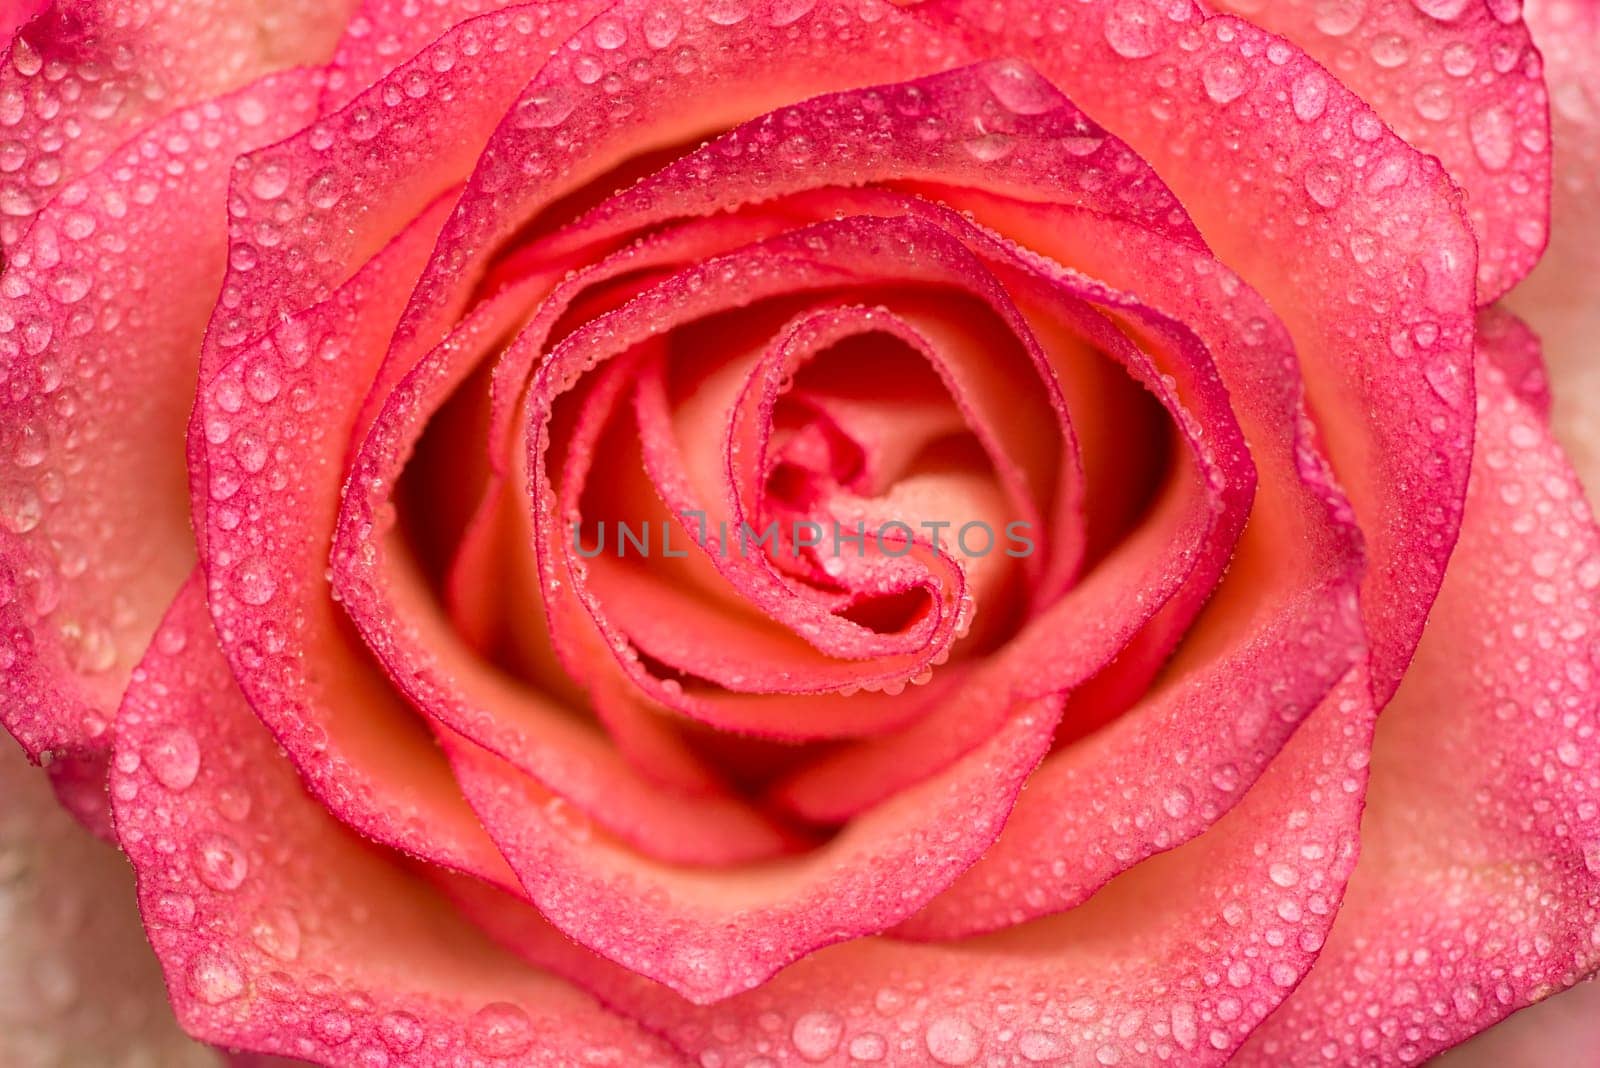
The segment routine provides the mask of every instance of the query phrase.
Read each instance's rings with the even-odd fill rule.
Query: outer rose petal
[[[1249,795],[1202,836],[1124,873],[1077,909],[978,938],[918,946],[883,937],[856,940],[812,954],[753,991],[697,1009],[663,989],[574,949],[533,916],[488,891],[457,885],[453,892],[480,924],[536,961],[568,974],[704,1063],[741,1065],[765,1055],[782,1064],[880,1062],[900,1066],[1046,1063],[1071,1066],[1171,1064],[1192,1068],[1220,1065],[1312,966],[1353,867],[1373,717],[1365,674],[1357,669],[1301,726]]]
[[[580,27],[582,10],[531,6],[475,19],[455,28],[346,105],[286,140],[246,155],[234,174],[229,203],[229,272],[207,342],[208,365],[217,350],[231,350],[255,340],[284,317],[326,297],[438,196],[466,179],[505,111],[550,49],[550,44]]]
[[[721,0],[701,6],[678,0],[621,0],[571,38],[526,86],[511,115],[493,135],[409,307],[402,329],[435,343],[459,317],[467,283],[477,281],[489,256],[539,212],[636,156],[696,140],[801,97],[844,87],[911,77],[954,65],[965,53],[942,33],[881,0]],[[724,90],[729,82],[741,86],[738,94]]]
[[[270,77],[237,93],[175,113],[111,155],[99,169],[67,187],[9,254],[0,301],[0,372],[7,380],[0,402],[0,600],[1,720],[31,753],[98,746],[132,666],[193,559],[182,445],[202,333],[225,265],[225,187],[235,153],[283,137],[313,114],[318,82],[311,74],[295,72]]]
[[[274,332],[238,354],[199,390],[189,442],[204,463],[192,464],[197,524],[204,532],[202,560],[220,643],[236,670],[239,687],[317,796],[346,822],[382,843],[493,879],[510,880],[498,855],[464,802],[430,734],[348,633],[347,621],[323,578],[354,414],[388,342],[405,297],[453,202],[449,195],[432,205],[328,300],[280,323]]]
[[[1301,1050],[1320,1050],[1327,1064],[1413,1064],[1593,971],[1600,962],[1600,809],[1594,797],[1600,770],[1595,622],[1600,618],[1600,535],[1571,471],[1538,415],[1516,398],[1496,366],[1481,358],[1478,442],[1461,540],[1414,664],[1379,725],[1360,865],[1326,949],[1304,984],[1252,1039],[1241,1064],[1277,1065]]]
[[[21,8],[40,10],[0,57],[0,122],[9,155],[0,182],[0,241],[8,251],[34,216],[63,185],[90,169],[137,130],[174,109],[227,92],[271,71],[324,59],[337,40],[353,0],[60,0],[51,3],[24,0]]]
[[[668,1064],[674,1059],[658,1042],[555,977],[521,965],[470,927],[397,857],[358,838],[310,798],[235,686],[210,628],[200,582],[193,581],[182,590],[134,680],[120,714],[113,787],[118,834],[138,873],[140,905],[181,1021],[189,1032],[219,1044],[310,1059],[321,1064],[449,1063],[476,1055],[519,1065]]]
[[[1222,0],[1216,5],[1295,42],[1337,76],[1413,147],[1437,156],[1466,195],[1466,206],[1479,245],[1478,290],[1480,304],[1492,302],[1528,273],[1543,249],[1549,229],[1550,122],[1539,56],[1531,46],[1518,3],[1501,0],[1373,0],[1367,3],[1329,3],[1324,0]],[[1297,116],[1314,123],[1327,103],[1327,82],[1310,73],[1294,85],[1292,103]]]
[[[1551,94],[1556,173],[1550,247],[1537,269],[1506,300],[1541,335],[1554,388],[1554,428],[1592,500],[1600,500],[1600,381],[1600,178],[1600,42],[1600,3],[1595,0],[1527,0],[1527,18],[1543,57]]]
[[[44,775],[11,746],[0,740],[0,965],[0,1063],[15,1068],[81,1068],[85,1066],[215,1068],[216,1057],[187,1039],[175,1026],[155,964],[137,920],[132,884],[124,858],[74,825],[51,795]]]
[[[1342,84],[1327,85],[1325,106],[1312,123],[1298,118],[1292,103],[1295,84],[1327,74],[1294,46],[1228,15],[1203,18],[1197,6],[1151,0],[1025,5],[1025,13],[993,0],[934,0],[910,10],[961,32],[974,47],[1018,53],[1144,158],[1177,194],[1221,259],[1261,293],[1290,329],[1325,446],[1368,540],[1371,567],[1363,584],[1363,613],[1373,645],[1373,681],[1381,700],[1393,692],[1414,646],[1455,537],[1467,471],[1470,437],[1475,244],[1449,180],[1437,162],[1406,145]]]

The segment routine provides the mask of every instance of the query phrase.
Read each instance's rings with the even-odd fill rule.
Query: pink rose
[[[1600,962],[1600,538],[1583,491],[1600,485],[1600,426],[1579,382],[1594,373],[1599,6],[1587,1],[1307,0],[1063,0],[1055,5],[968,0],[595,0],[504,6],[481,0],[266,4],[13,0],[0,91],[0,654],[3,721],[78,819],[123,849],[179,1024],[206,1044],[326,1065],[1414,1065],[1593,973]],[[122,1030],[53,1022],[65,1050],[118,1050]],[[0,1059],[53,1064],[26,1035]]]

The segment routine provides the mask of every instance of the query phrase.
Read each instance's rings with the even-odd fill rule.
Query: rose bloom
[[[0,824],[0,1064],[627,1065],[1415,1065],[1594,974],[1600,960],[1600,535],[1584,492],[1600,489],[1600,311],[1600,3],[1580,0],[752,0],[9,0],[0,10],[0,719],[31,762],[7,745]],[[1595,1064],[1594,998],[1580,989],[1493,1031],[1444,1063]]]

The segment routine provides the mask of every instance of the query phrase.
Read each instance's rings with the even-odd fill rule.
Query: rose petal
[[[1043,700],[1016,713],[989,740],[936,777],[906,789],[853,822],[831,841],[806,854],[736,871],[698,872],[647,861],[593,833],[587,824],[565,820],[538,785],[476,746],[445,738],[463,788],[523,881],[525,893],[557,928],[595,952],[666,985],[696,1003],[712,1002],[763,983],[778,969],[821,946],[875,932],[903,918],[973,862],[999,831],[1011,802],[1047,746],[1059,713],[1059,703]]]
[[[269,72],[321,60],[330,54],[354,0],[205,0],[147,6],[116,0],[88,3],[62,3],[25,2],[10,18],[20,21],[30,10],[38,12],[15,37],[0,31],[0,40],[11,42],[0,61],[0,124],[8,128],[6,174],[0,181],[0,237],[8,254],[34,217],[65,184],[92,169],[137,131],[172,111],[233,90]]]
[[[946,37],[881,0],[725,0],[702,8],[676,0],[621,0],[570,38],[530,82],[487,146],[462,202],[416,292],[403,329],[430,344],[442,338],[468,298],[461,281],[475,282],[501,244],[544,210],[555,208],[547,223],[561,221],[563,198],[616,168],[662,149],[690,143],[794,99],[840,87],[905,78],[950,65],[958,59]],[[740,93],[725,92],[726,84],[740,84]]]
[[[1504,1065],[1530,1065],[1558,1063],[1572,1051],[1600,1049],[1600,983],[1590,980],[1524,1010],[1431,1062],[1437,1068],[1497,1068]]]
[[[732,207],[740,200],[828,182],[833,168],[784,142],[786,129],[806,130],[806,143],[825,130],[831,141],[865,137],[883,109],[891,116],[909,114],[910,127],[862,165],[850,160],[834,180],[853,184],[872,177],[938,181],[938,195],[1004,232],[1025,235],[1042,251],[1099,275],[1189,321],[1204,309],[1215,309],[1195,324],[1211,344],[1238,354],[1223,371],[1236,395],[1253,405],[1245,415],[1259,462],[1273,463],[1286,487],[1305,478],[1317,487],[1300,504],[1263,506],[1303,513],[1307,531],[1327,524],[1318,499],[1328,493],[1325,477],[1302,471],[1298,397],[1279,388],[1281,365],[1270,353],[1288,344],[1270,329],[1271,311],[1209,257],[1143,235],[1141,229],[1001,199],[999,191],[1026,201],[1059,199],[1160,230],[1183,243],[1194,233],[1162,184],[1055,91],[1025,67],[1010,61],[958,70],[901,86],[818,98],[743,127],[602,204],[555,241],[554,248],[622,233],[656,219]],[[880,767],[913,777],[923,762],[906,760],[902,751],[892,760],[877,752],[865,763],[845,757],[808,770],[783,787],[780,799],[817,819],[837,819],[892,791],[899,778],[884,779]],[[1282,708],[1268,735],[1238,736],[1239,752],[1217,757],[1216,777],[1237,797],[1298,719],[1287,707],[1310,711],[1326,684],[1326,670],[1307,670],[1300,699]],[[1295,561],[1312,565],[1301,575],[1262,581],[1267,589],[1316,590],[1311,602],[1285,600],[1285,611],[1310,635],[1318,630],[1302,613],[1327,598],[1324,582],[1355,563],[1348,546],[1330,545]],[[1213,791],[1209,770],[1195,763],[1192,783],[1165,783],[1138,802],[1154,812],[1157,805],[1182,807],[1192,832],[1207,825],[1217,809],[1183,802],[1184,790],[1201,797]],[[953,131],[974,126],[1003,132],[1005,152],[979,153],[924,136],[920,125],[937,119]],[[1110,195],[1091,182],[1063,186],[1054,176],[1095,166],[1127,176],[1127,186]],[[1192,257],[1194,279],[1176,283],[1141,266],[1184,262]],[[1052,898],[1030,880],[1030,907],[1048,910]],[[1085,709],[1107,705],[1104,687],[1085,693]],[[1252,545],[1272,548],[1272,536],[1262,524]],[[1063,805],[1054,810],[1061,821],[1086,807]],[[1170,645],[1155,644],[1150,660],[1159,665]],[[1076,869],[1070,883],[1080,895],[1098,883],[1078,884]],[[992,923],[967,909],[961,922]],[[1119,682],[1136,694],[1144,677]],[[1111,821],[1086,820],[1098,833]],[[1158,831],[1155,841],[1170,845],[1173,839]],[[984,195],[958,186],[974,182]],[[1241,637],[1260,639],[1241,626]]]
[[[576,16],[578,25],[607,7],[612,0],[586,0],[581,4],[563,4],[567,11],[553,12],[554,4],[523,4],[501,0],[432,0],[424,5],[407,0],[363,0],[351,18],[329,64],[329,82],[323,98],[324,113],[337,110],[427,48],[428,69],[443,75],[458,63],[472,65],[495,61],[484,53],[507,25],[521,20],[527,26],[551,26]],[[481,15],[499,13],[504,16],[481,22],[477,29],[458,36],[450,33],[460,25]],[[428,47],[449,33],[454,38],[445,49]],[[407,95],[427,92],[414,78]]]
[[[182,1035],[173,1021],[160,977],[139,924],[132,883],[124,857],[75,826],[51,795],[45,776],[8,743],[0,744],[0,940],[0,1064],[37,1068],[72,1068],[83,1065],[160,1065],[175,1068],[214,1068],[217,1058]]]
[[[1079,908],[991,935],[942,944],[915,945],[884,937],[861,939],[815,953],[748,993],[699,1009],[640,977],[591,957],[553,933],[541,918],[487,889],[454,882],[451,892],[480,925],[530,959],[568,975],[701,1062],[741,1064],[758,1055],[789,1063],[880,1061],[895,1064],[1057,1063],[1110,1065],[1172,1062],[1195,1068],[1221,1064],[1312,966],[1354,862],[1373,717],[1366,677],[1356,670],[1301,727],[1244,800],[1203,835],[1120,876]]]
[[[0,443],[8,470],[0,482],[0,627],[5,633],[0,719],[35,758],[45,750],[99,749],[127,677],[170,597],[193,563],[182,442],[203,330],[224,265],[225,187],[234,153],[284,136],[311,115],[318,82],[308,73],[272,76],[230,96],[177,112],[122,149],[55,199],[7,256],[0,354],[9,383],[0,402]]]
[[[507,14],[484,15],[458,26],[345,105],[282,142],[243,156],[230,188],[229,272],[207,342],[209,365],[257,338],[284,316],[323,299],[439,195],[466,179],[512,100],[550,48],[548,34],[559,40],[582,24],[577,9],[536,6],[514,18]],[[460,55],[470,45],[475,54],[440,70],[440,57]]]
[[[672,1060],[660,1043],[551,975],[520,965],[467,924],[396,856],[374,847],[341,825],[310,797],[236,687],[210,628],[201,580],[185,585],[142,665],[122,708],[114,780],[118,834],[138,874],[140,905],[181,1022],[190,1033],[218,1044],[333,1063],[371,1063],[414,1054],[437,1060],[481,1056],[556,1066],[608,1058],[614,1063],[667,1064]]]
[[[730,863],[785,850],[790,838],[695,767],[683,767],[684,753],[666,752],[675,782],[697,788],[695,798],[664,790],[632,773],[599,733],[562,708],[564,693],[546,695],[496,673],[461,638],[412,565],[403,544],[387,537],[393,519],[390,493],[427,419],[472,370],[478,355],[507,330],[531,294],[506,292],[514,298],[503,313],[495,300],[483,305],[451,339],[420,360],[386,399],[369,434],[357,450],[332,555],[332,576],[352,620],[397,686],[442,729],[460,733],[507,760],[577,809],[577,819],[591,819],[640,848],[679,863]],[[339,367],[346,404],[371,376],[371,368],[347,361]],[[335,492],[340,469],[329,467],[320,492]],[[537,602],[516,604],[520,618],[542,612]],[[633,741],[645,747],[662,744],[658,736]],[[506,547],[508,552],[527,554],[526,542]],[[384,704],[401,705],[399,694],[389,694]],[[627,710],[611,703],[605,707],[620,714]],[[496,563],[515,575],[517,565]]]
[[[1478,440],[1462,536],[1415,662],[1383,718],[1373,753],[1373,780],[1363,830],[1363,858],[1323,954],[1305,982],[1253,1039],[1241,1064],[1280,1064],[1287,1050],[1326,1049],[1329,1063],[1415,1063],[1593,972],[1600,961],[1600,827],[1594,788],[1600,769],[1600,736],[1595,732],[1597,654],[1592,635],[1600,608],[1600,534],[1572,473],[1537,412],[1518,399],[1487,354],[1479,360]]]
[[[1534,273],[1509,296],[1506,304],[1526,319],[1541,337],[1554,386],[1554,430],[1592,500],[1600,500],[1600,409],[1592,401],[1600,392],[1600,283],[1600,197],[1595,176],[1600,173],[1600,66],[1594,58],[1600,51],[1600,5],[1591,0],[1528,0],[1525,14],[1544,58],[1545,74],[1550,87],[1556,174],[1550,246]]]
[[[1292,85],[1292,106],[1297,117],[1310,126],[1322,118],[1332,77],[1337,77],[1412,147],[1438,157],[1465,194],[1466,209],[1479,244],[1478,302],[1487,306],[1527,275],[1543,250],[1549,229],[1551,137],[1548,96],[1520,3],[1495,0],[1404,0],[1370,5],[1312,0],[1222,0],[1216,6],[1241,14],[1254,24],[1292,40],[1326,68],[1326,72],[1306,71]],[[1363,125],[1353,129],[1359,138],[1373,128]]]
[[[1176,193],[1222,261],[1237,271],[1282,318],[1293,339],[1324,444],[1366,535],[1372,564],[1362,591],[1363,613],[1373,643],[1374,681],[1380,700],[1391,693],[1407,663],[1454,539],[1467,472],[1471,428],[1474,241],[1443,168],[1380,126],[1371,142],[1356,136],[1378,117],[1340,84],[1329,85],[1325,110],[1314,126],[1298,119],[1291,104],[1294,82],[1322,70],[1292,45],[1230,16],[1203,17],[1198,7],[1141,0],[1104,0],[1019,12],[990,0],[933,0],[910,10],[1027,61],[1147,160]]]
[[[502,861],[465,805],[425,724],[396,698],[382,670],[358,647],[325,579],[349,432],[411,286],[453,202],[448,194],[422,214],[331,298],[280,324],[275,331],[228,362],[198,392],[190,446],[205,459],[196,469],[196,516],[206,532],[202,560],[219,638],[251,707],[278,739],[314,794],[349,824],[379,841],[495,880],[510,881]]]

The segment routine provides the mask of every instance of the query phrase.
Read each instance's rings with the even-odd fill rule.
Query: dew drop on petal
[[[193,865],[202,883],[217,891],[232,891],[242,883],[248,873],[249,863],[243,851],[234,840],[225,835],[214,833],[199,837],[193,848]]]
[[[791,1041],[802,1058],[811,1062],[820,1062],[832,1055],[839,1045],[843,1032],[843,1019],[831,1012],[822,1011],[803,1014],[795,1020],[791,1033]]]
[[[234,590],[239,599],[248,605],[261,606],[271,601],[276,591],[276,582],[265,562],[258,560],[249,560],[240,565],[234,576]]]
[[[143,747],[144,762],[158,782],[169,790],[182,791],[192,785],[198,774],[200,763],[200,750],[194,735],[185,727],[178,725],[159,730]]]
[[[1451,21],[1459,17],[1465,10],[1471,0],[1412,0],[1415,7],[1424,14],[1439,21]]]
[[[378,1022],[378,1033],[381,1040],[390,1050],[399,1053],[409,1052],[420,1046],[424,1038],[424,1028],[416,1017],[407,1012],[398,1011],[385,1014]]]
[[[1006,61],[997,65],[989,74],[987,82],[996,99],[1009,110],[1020,115],[1044,114],[1060,106],[1061,100],[1049,84],[1029,66],[1015,61]]]
[[[976,1027],[964,1019],[954,1016],[947,1016],[936,1019],[928,1025],[924,1037],[925,1046],[931,1058],[940,1065],[959,1066],[971,1064],[977,1059],[981,1046],[981,1037]]]
[[[1217,104],[1226,104],[1240,97],[1249,86],[1249,76],[1243,59],[1235,54],[1219,53],[1206,61],[1201,72],[1202,79],[1207,96]]]
[[[243,993],[245,985],[243,974],[238,961],[228,952],[218,949],[200,950],[190,959],[187,970],[187,989],[198,1000],[207,1005],[219,1005],[237,998]]]
[[[519,1055],[531,1047],[534,1038],[532,1023],[524,1010],[512,1003],[496,1002],[485,1006],[473,1015],[468,1023],[469,1040],[474,1049],[488,1057],[503,1058]]]
[[[1328,97],[1328,83],[1326,77],[1317,72],[1310,72],[1296,80],[1291,90],[1292,104],[1296,116],[1304,122],[1313,122],[1322,115],[1326,109]]]
[[[1514,152],[1514,127],[1510,115],[1503,107],[1491,107],[1473,114],[1468,121],[1469,137],[1476,155],[1484,167],[1492,171],[1504,170],[1509,164]]]
[[[1118,0],[1112,6],[1105,19],[1103,31],[1107,43],[1118,55],[1131,59],[1145,58],[1155,54],[1161,46],[1155,27],[1156,21],[1163,16],[1155,6],[1145,0]]]

